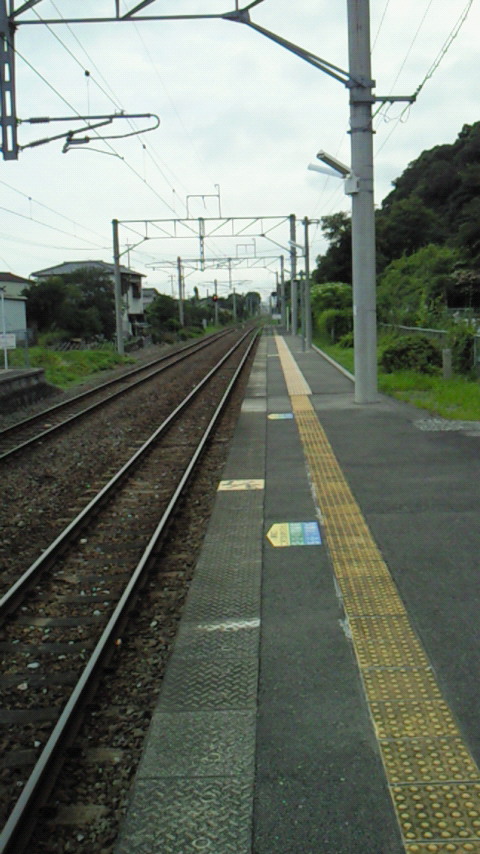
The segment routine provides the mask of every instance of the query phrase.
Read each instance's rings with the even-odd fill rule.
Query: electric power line
[[[104,140],[98,132],[94,130],[95,135],[106,144],[113,154],[119,158],[125,165],[142,183],[146,185],[153,194],[170,210],[175,213],[174,209],[169,204],[138,172],[125,158],[118,153],[108,140]],[[80,114],[72,104],[53,86],[41,72],[36,69],[15,47],[15,52],[23,61],[74,113],[80,119]]]

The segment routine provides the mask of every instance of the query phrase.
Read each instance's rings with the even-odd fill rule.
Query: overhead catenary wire
[[[30,216],[26,215],[3,206],[0,206],[0,210],[1,210],[15,216],[22,218],[40,225],[46,228],[68,236],[81,241],[85,243],[89,243],[91,248],[104,248],[104,247],[87,240],[87,239],[73,235],[71,233],[52,225],[48,224]]]
[[[124,157],[118,153],[107,139],[105,144],[146,187],[171,211],[175,213],[173,208],[140,174]],[[77,117],[80,117],[80,113],[77,110],[47,79],[34,65],[15,48],[15,52],[19,57],[69,108],[74,112]],[[95,131],[96,136],[101,140],[102,136]]]
[[[118,95],[110,85],[69,24],[66,21],[66,25],[70,33],[86,57],[89,63],[95,70],[104,83],[105,87],[100,85],[88,69],[84,68],[83,63],[77,58],[73,52],[50,26],[46,22],[45,25],[54,38],[59,42],[87,77],[87,81],[92,81],[109,100],[116,109],[122,111],[124,110]],[[175,189],[166,175],[164,169],[170,170],[166,163],[163,170],[156,160],[158,156],[151,143],[139,140],[143,149],[170,188],[175,192]],[[137,130],[135,123],[131,119],[127,119],[128,123],[131,128]],[[53,7],[55,8],[59,16],[63,19],[61,11],[57,8],[56,4],[52,2]],[[36,11],[35,13],[38,19],[43,21],[42,17]],[[107,92],[105,86],[110,91],[111,95]],[[179,179],[174,176],[178,184]]]
[[[33,202],[41,207],[78,227],[79,227],[93,234],[98,238],[102,239],[102,236],[95,231],[62,213],[32,197],[32,196],[24,192],[2,180],[0,180],[0,184],[4,186],[28,200],[29,202]]]
[[[428,80],[431,78],[440,65],[443,59],[462,28],[467,19],[473,4],[474,0],[469,0],[466,4],[432,63],[429,67],[424,77],[415,90],[414,95],[417,99]],[[408,104],[394,120],[394,124],[390,132],[376,151],[377,155],[383,149],[397,128],[399,124],[405,121],[411,108],[411,104]],[[396,78],[398,81],[399,73]]]

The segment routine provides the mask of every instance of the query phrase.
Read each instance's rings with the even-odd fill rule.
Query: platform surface
[[[402,854],[480,853],[480,585],[479,581],[480,433],[479,424],[448,422],[383,396],[367,407],[354,404],[352,382],[314,351],[304,352],[299,338],[263,335],[209,527],[132,792],[130,808],[119,837],[115,854]]]

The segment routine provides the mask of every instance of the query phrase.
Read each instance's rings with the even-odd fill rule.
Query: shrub
[[[319,315],[318,322],[319,331],[328,335],[333,343],[337,342],[340,338],[353,330],[353,311],[350,309],[327,309]]]
[[[401,336],[385,346],[379,358],[380,365],[387,374],[399,370],[412,370],[422,373],[436,373],[442,362],[441,350],[425,335],[409,335]]]
[[[448,340],[448,345],[451,349],[452,353],[452,366],[455,372],[468,375],[473,370],[474,364],[474,332],[465,325],[459,324],[451,329]]]
[[[354,348],[354,338],[353,331],[347,333],[340,338],[338,342],[339,346],[343,348]]]

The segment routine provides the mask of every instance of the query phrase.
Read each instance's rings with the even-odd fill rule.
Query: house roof
[[[0,272],[0,282],[6,283],[10,282],[15,283],[19,283],[31,285],[32,284],[31,280],[16,275],[9,272]]]
[[[113,274],[114,270],[114,265],[100,260],[85,260],[81,261],[72,261],[64,262],[55,266],[31,273],[31,277],[37,278],[70,273],[82,268],[92,268],[97,269],[106,273]],[[120,272],[123,273],[136,275],[142,277],[146,276],[129,268],[120,265]]]

